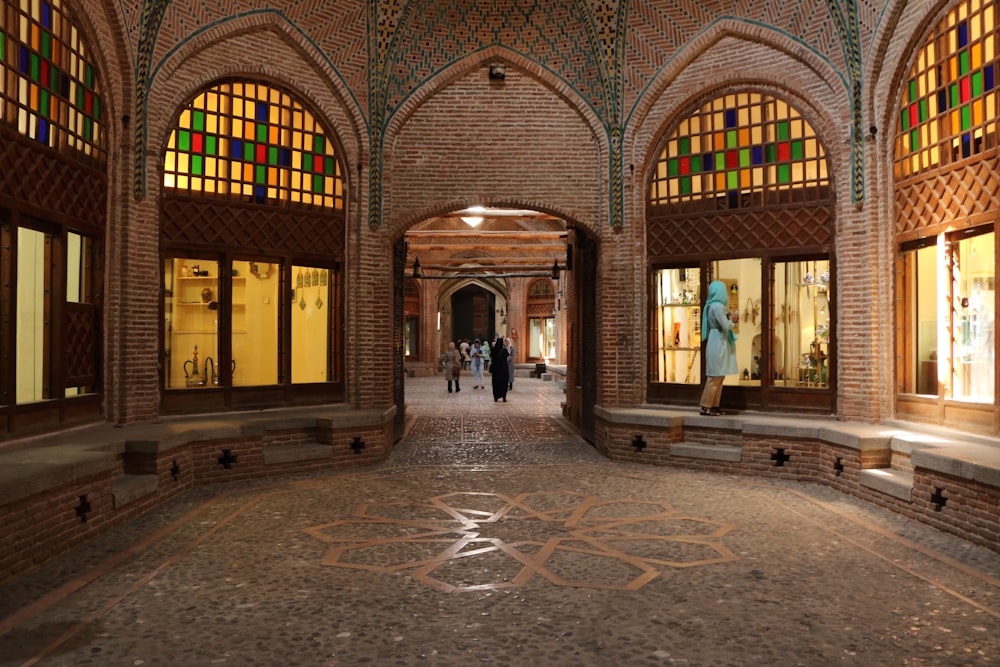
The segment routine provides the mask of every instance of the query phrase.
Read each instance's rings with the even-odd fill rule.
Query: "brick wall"
[[[915,470],[911,500],[906,501],[860,484],[860,470],[888,466],[889,450],[858,450],[811,438],[759,436],[722,428],[688,427],[675,423],[663,427],[614,423],[599,420],[598,432],[604,434],[598,449],[613,461],[654,465],[719,473],[748,475],[766,479],[782,479],[818,483],[992,550],[1000,544],[1000,518],[995,510],[1000,504],[1000,489],[967,479],[960,479],[921,469]],[[670,445],[679,442],[696,445],[741,447],[741,460],[735,462],[686,457],[670,454]],[[642,437],[641,450],[635,446],[637,435]]]
[[[269,431],[254,435],[197,441],[156,453],[128,453],[121,455],[107,471],[62,484],[0,508],[4,518],[0,525],[0,582],[5,581],[91,540],[114,526],[139,516],[193,487],[310,472],[368,466],[384,460],[391,449],[393,433],[391,421],[384,425],[349,428],[320,427]],[[316,444],[329,446],[329,456],[284,463],[265,464],[264,448]],[[124,475],[156,475],[155,490],[124,504],[114,496],[113,484]]]
[[[29,570],[91,539],[113,525],[113,503],[111,491],[113,472],[109,470],[16,502],[4,508],[4,519],[0,524],[0,581]]]

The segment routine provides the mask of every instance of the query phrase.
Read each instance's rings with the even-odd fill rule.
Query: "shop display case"
[[[701,310],[699,297],[700,285],[700,273],[697,268],[662,269],[655,274],[657,303],[654,348],[657,352],[654,367],[654,382],[697,384],[701,382],[700,373],[699,354],[701,343]]]

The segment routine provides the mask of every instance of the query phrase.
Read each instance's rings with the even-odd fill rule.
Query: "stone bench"
[[[3,517],[5,540],[0,541],[0,581],[4,581],[78,545],[117,524],[150,509],[194,486],[259,477],[374,464],[387,457],[395,437],[396,407],[383,410],[352,410],[343,406],[307,407],[166,418],[160,423],[119,427],[101,424],[5,443],[0,448],[0,511]]]
[[[605,431],[607,440],[598,447],[612,460],[819,482],[996,550],[1000,547],[1000,441],[961,433],[946,433],[918,424],[866,424],[819,417],[749,413],[705,417],[693,410],[652,406],[610,409],[599,406],[595,410],[595,432]]]

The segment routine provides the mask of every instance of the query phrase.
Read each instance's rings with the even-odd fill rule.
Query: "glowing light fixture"
[[[485,212],[485,208],[481,206],[473,206],[461,212],[472,214],[468,216],[461,216],[462,221],[474,228],[483,222],[484,218],[481,214]]]

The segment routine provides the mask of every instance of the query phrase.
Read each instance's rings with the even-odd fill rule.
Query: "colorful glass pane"
[[[103,162],[107,158],[100,127],[101,93],[78,28],[72,22],[59,1],[17,2],[13,0],[4,0],[2,20],[8,28],[17,27],[16,31],[0,32],[0,79],[7,82],[0,87],[0,120],[15,124],[22,133],[49,147],[77,151]],[[81,72],[85,74],[82,81],[75,77]],[[85,91],[86,95],[78,94],[77,89]]]
[[[164,158],[164,186],[214,193],[231,193],[237,197],[251,196],[255,202],[282,201],[311,203],[343,208],[343,186],[333,145],[319,128],[312,115],[293,97],[280,89],[263,84],[247,82],[219,85],[197,96],[179,116]],[[201,170],[202,179],[185,179],[188,170],[197,167]],[[185,161],[178,158],[185,154],[202,159]]]
[[[758,94],[745,93],[717,98],[681,122],[660,156],[650,194],[653,204],[702,198],[716,199],[723,194],[730,207],[738,207],[755,199],[742,197],[744,193],[809,184],[827,184],[824,152],[811,127],[796,111],[776,98]],[[784,163],[782,170],[762,169],[764,164]],[[692,174],[708,174],[714,171],[717,178],[691,178]],[[707,152],[700,150],[707,147],[714,149]],[[794,173],[798,181],[791,181]]]
[[[996,49],[998,31],[995,0],[959,0],[926,39],[923,47],[917,54],[907,82],[897,133],[909,140],[896,142],[901,153],[896,155],[896,177],[903,178],[921,171],[941,166],[943,162],[970,157],[975,153],[995,147],[1000,111],[995,100],[988,95],[994,84],[994,74],[998,56]],[[907,114],[906,109],[917,110]]]

